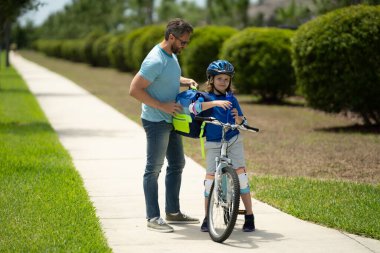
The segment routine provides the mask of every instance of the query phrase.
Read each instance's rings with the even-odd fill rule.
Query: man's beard
[[[171,47],[171,51],[175,54],[180,54],[181,50],[181,48],[177,47],[174,43]]]

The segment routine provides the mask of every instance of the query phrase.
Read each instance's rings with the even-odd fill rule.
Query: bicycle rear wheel
[[[215,180],[211,188],[209,198],[207,215],[208,219],[209,234],[213,241],[221,243],[227,239],[233,231],[236,221],[239,209],[240,191],[239,179],[234,169],[227,167],[223,169],[222,176],[217,186],[215,186]]]

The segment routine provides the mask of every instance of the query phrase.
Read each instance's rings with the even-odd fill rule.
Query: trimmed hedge
[[[133,46],[132,55],[131,53],[133,60],[133,69],[135,70],[139,70],[141,64],[146,56],[153,47],[164,39],[165,30],[165,26],[161,25],[152,25],[150,26],[146,26],[141,34],[136,39],[134,42]]]
[[[366,124],[376,123],[380,125],[380,6],[370,6],[358,5],[337,10],[315,19],[301,26],[295,35],[293,49],[294,66],[298,83],[302,89],[310,106],[329,112],[351,111],[360,114]]]
[[[82,59],[81,56],[82,55],[80,50],[83,46],[84,41],[80,40],[64,40],[62,41],[61,50],[61,57],[66,59],[69,60],[77,62],[82,62],[86,59]]]
[[[80,49],[81,55],[81,59],[84,59],[86,63],[88,63],[95,66],[96,65],[96,61],[93,55],[93,45],[96,40],[100,37],[104,35],[105,33],[101,31],[94,31],[87,35],[84,39],[84,43],[82,44],[82,48]]]
[[[291,39],[294,33],[290,30],[274,28],[252,28],[247,28],[228,39],[223,46],[220,57],[229,61],[234,65],[236,72],[234,80],[234,85],[240,93],[257,94],[265,101],[277,101],[282,99],[283,97],[293,95],[295,88],[295,82],[294,71],[292,67],[291,54]]]
[[[111,40],[112,36],[111,34],[106,34],[102,36],[98,38],[97,38],[93,45],[92,49],[93,63],[94,66],[99,66],[106,67],[110,66],[110,61],[108,57],[108,50],[109,41]]]
[[[125,38],[123,43],[124,51],[124,63],[128,70],[133,71],[131,70],[136,70],[134,66],[138,66],[138,68],[140,67],[138,63],[135,63],[135,59],[133,57],[134,44],[137,39],[143,34],[146,29],[146,27],[141,27],[130,32]]]
[[[204,26],[206,27],[197,28],[195,29],[188,46],[179,56],[184,75],[193,78],[199,82],[203,82],[207,80],[206,74],[206,70],[208,66],[212,61],[217,60],[223,43],[226,39],[230,38],[233,34],[237,33],[237,30],[231,27],[223,26]]]
[[[56,57],[62,57],[61,50],[61,48],[63,41],[59,40],[38,40],[33,43],[34,45],[33,47],[49,56]]]
[[[123,43],[126,36],[125,32],[124,34],[119,34],[112,37],[109,42],[107,50],[107,54],[111,64],[111,66],[117,69],[122,71],[126,71],[127,70],[127,66],[125,65],[124,52],[124,43]]]

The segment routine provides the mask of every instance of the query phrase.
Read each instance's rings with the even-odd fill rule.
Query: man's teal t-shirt
[[[162,102],[175,102],[177,94],[179,93],[181,70],[178,60],[175,54],[170,55],[157,44],[149,53],[144,60],[139,71],[139,73],[142,77],[150,82],[150,85],[146,88],[146,92],[152,97]],[[171,124],[172,120],[172,116],[166,113],[143,103],[142,108],[141,118],[153,122],[165,121]]]

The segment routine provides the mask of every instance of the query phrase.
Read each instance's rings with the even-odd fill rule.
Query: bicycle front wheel
[[[235,170],[230,167],[227,167],[223,169],[222,175],[219,181],[218,185],[215,185],[215,180],[211,188],[208,203],[208,209],[207,214],[208,220],[209,234],[213,241],[221,243],[227,239],[233,231],[236,221],[239,210],[240,190],[239,180]]]

